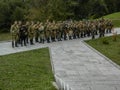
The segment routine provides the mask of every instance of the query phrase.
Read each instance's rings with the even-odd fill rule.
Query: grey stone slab
[[[113,86],[100,85],[95,85],[90,89],[93,90],[115,90],[117,89]]]

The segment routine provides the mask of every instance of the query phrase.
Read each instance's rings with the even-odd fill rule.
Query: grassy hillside
[[[104,16],[105,19],[109,19],[113,20],[113,23],[115,27],[120,27],[120,12],[116,12],[118,13],[115,13]]]

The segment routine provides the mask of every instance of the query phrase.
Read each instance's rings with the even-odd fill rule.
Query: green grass
[[[30,51],[18,53],[4,56],[0,56],[0,90],[56,90],[52,84],[51,82],[55,80],[54,79],[51,68],[50,59],[48,48],[43,48],[45,49],[42,49]]]
[[[93,40],[90,40],[86,41],[87,43],[97,50],[102,53],[106,56],[112,60],[114,61],[112,62],[118,63],[116,64],[120,65],[120,35],[117,36],[117,41],[113,41],[113,37],[111,36],[112,37],[107,37]],[[104,42],[108,42],[108,44],[103,44],[103,40]]]
[[[118,13],[115,13],[104,16],[105,19],[109,19],[113,20],[113,23],[115,27],[120,27],[120,12],[116,12]]]
[[[0,41],[4,41],[11,40],[11,34],[9,33],[5,33],[1,32],[0,35]]]

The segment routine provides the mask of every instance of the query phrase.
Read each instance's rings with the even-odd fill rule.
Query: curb
[[[52,48],[48,47],[49,49],[50,59],[52,68],[53,76],[54,74],[54,79],[55,81],[52,82],[53,86],[58,90],[59,90],[59,88],[56,82],[55,74],[54,64],[53,63],[52,55],[51,52],[52,54],[51,49]]]

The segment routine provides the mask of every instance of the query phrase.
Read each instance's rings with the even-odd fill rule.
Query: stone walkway
[[[120,90],[120,70],[119,65],[117,68],[117,65],[110,61],[104,56],[100,54],[85,43],[84,44],[83,40],[91,39],[89,38],[86,38],[82,39],[73,40],[58,42],[47,44],[38,44],[31,46],[15,48],[11,48],[11,43],[9,42],[4,42],[0,43],[0,55],[5,55],[18,52],[24,51],[41,48],[45,47],[49,47],[50,49],[51,59],[52,67],[56,81],[57,84],[60,89],[61,90]],[[120,35],[120,30],[118,29],[116,29],[118,32]],[[108,37],[110,35],[109,33]]]

